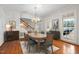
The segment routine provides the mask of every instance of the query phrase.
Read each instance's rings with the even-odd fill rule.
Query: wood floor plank
[[[79,54],[79,45],[76,45],[72,44],[59,40],[53,40],[53,44],[61,49],[57,50],[59,51],[54,52],[54,54]]]
[[[0,54],[22,54],[22,49],[21,49],[19,40],[15,40],[17,41],[9,41],[4,43],[0,48]]]
[[[58,47],[59,47],[59,51],[58,49],[55,53],[54,51],[54,54],[71,54],[69,53],[75,54],[79,54],[79,45],[76,45],[70,44],[66,42],[64,42],[60,40],[53,40],[53,44]],[[17,40],[13,41],[5,42],[0,48],[0,54],[22,54],[22,51],[19,40]]]

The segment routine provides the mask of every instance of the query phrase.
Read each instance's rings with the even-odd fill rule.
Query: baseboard
[[[68,40],[62,40],[61,38],[61,41],[71,44],[75,45],[79,45],[79,44],[67,41]]]

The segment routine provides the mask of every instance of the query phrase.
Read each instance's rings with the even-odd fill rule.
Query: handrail
[[[20,19],[26,27],[28,26],[34,30],[34,28],[23,20],[21,19]],[[26,26],[26,24],[27,24],[27,25]]]

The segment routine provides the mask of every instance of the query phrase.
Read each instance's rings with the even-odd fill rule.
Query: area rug
[[[33,52],[29,53],[27,47],[27,42],[23,41],[20,41],[20,43],[22,50],[23,54],[46,54],[43,52],[39,52],[41,53],[35,52],[36,53]],[[53,46],[53,52],[57,51],[58,49],[59,51],[59,48],[53,45],[52,48]],[[48,50],[51,51],[51,48],[49,46]],[[35,48],[31,48],[32,52],[34,49]]]

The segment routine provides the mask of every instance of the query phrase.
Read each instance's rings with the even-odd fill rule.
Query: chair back
[[[47,34],[47,40],[51,41],[52,43],[53,41],[53,35],[51,34]]]
[[[25,34],[24,32],[24,39],[27,41],[29,38],[28,34]]]

